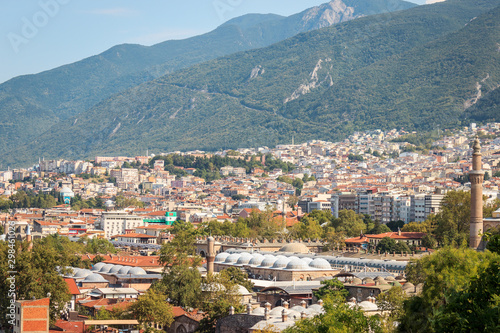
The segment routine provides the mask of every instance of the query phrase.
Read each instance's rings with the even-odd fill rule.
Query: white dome
[[[257,266],[261,264],[265,257],[263,255],[256,253],[257,254],[253,254],[253,257],[248,264],[250,265]]]
[[[362,310],[367,311],[373,311],[378,310],[378,306],[374,303],[367,301],[362,301],[364,302],[360,302],[358,305]]]
[[[121,265],[114,265],[109,271],[109,273],[113,273],[111,274],[116,273],[114,274],[118,273],[123,266]]]
[[[309,265],[310,263],[310,261],[311,263],[313,259],[309,257],[308,257],[299,258],[308,264]]]
[[[94,271],[99,271],[102,267],[106,265],[104,262],[99,262],[97,263],[93,266],[91,270]]]
[[[226,259],[230,254],[226,252],[224,252],[217,254],[217,255],[214,260],[216,262],[224,262]]]
[[[252,315],[262,315],[262,317],[265,313],[265,308],[261,307],[257,307],[259,308],[255,308],[252,312]]]
[[[286,269],[293,270],[307,270],[311,268],[302,260],[297,258],[295,259],[290,260],[286,267]]]
[[[285,245],[279,249],[279,252],[302,253],[309,253],[309,250],[307,246],[301,243],[291,243]]]
[[[82,281],[85,282],[108,282],[107,280],[103,278],[100,274],[94,273],[93,273],[89,275]]]
[[[308,309],[312,310],[318,313],[323,313],[324,311],[324,310],[323,306],[322,306],[318,304],[313,304],[308,307]]]
[[[230,255],[229,255],[224,262],[224,263],[228,263],[232,264],[236,263],[239,258],[242,255],[239,253],[234,253]]]
[[[238,265],[247,265],[253,258],[252,254],[244,253],[238,259],[236,263]]]
[[[118,274],[128,274],[129,270],[130,270],[133,268],[129,266],[122,266],[118,272]]]
[[[330,266],[329,262],[324,259],[320,258],[316,258],[309,263],[309,266],[316,269],[331,269],[331,264]]]
[[[131,269],[130,269],[127,274],[138,275],[143,275],[147,274],[145,270],[143,268],[139,267],[135,267]]]
[[[275,261],[272,267],[273,268],[283,268],[287,267],[287,266],[290,261],[289,259],[285,257],[286,258],[280,258]]]
[[[92,271],[85,269],[80,269],[75,273],[73,277],[76,278],[84,278],[92,274]]]
[[[246,295],[251,294],[244,286],[238,285],[237,286],[238,289],[237,292],[239,295]]]
[[[112,269],[114,265],[112,264],[107,264],[103,266],[102,267],[99,271],[101,273],[108,273],[110,269]]]
[[[274,308],[269,312],[270,317],[271,316],[281,316],[282,314],[282,312],[285,308],[281,306],[279,306]]]
[[[266,255],[260,265],[262,267],[271,267],[277,259],[275,256],[271,255]]]

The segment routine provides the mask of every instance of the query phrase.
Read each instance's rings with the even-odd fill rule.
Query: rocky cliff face
[[[341,0],[334,0],[322,5],[317,7],[312,8],[306,12],[303,18],[303,26],[310,30],[317,29],[330,26],[339,23],[354,19],[355,18],[364,16],[360,14],[356,14],[354,8],[347,5]]]

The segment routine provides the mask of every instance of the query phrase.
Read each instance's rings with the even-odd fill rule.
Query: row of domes
[[[85,283],[90,282],[109,282],[101,276],[101,275],[91,271],[91,270],[86,269],[74,268],[71,267],[72,271],[67,275],[74,277],[72,278],[80,279],[84,279],[81,281]]]
[[[246,252],[238,253],[230,253],[224,252],[218,254],[215,258],[215,262],[220,263],[236,265],[248,265],[257,267],[279,269],[309,270],[312,269],[331,269],[331,265],[325,259],[319,258],[312,259],[314,258],[305,257],[301,258],[294,256],[289,257],[281,255],[276,255],[278,256],[268,254],[264,255],[257,253],[250,254]]]
[[[99,272],[99,273],[112,274],[123,275],[127,274],[136,275],[142,275],[147,274],[145,270],[143,268],[139,267],[124,266],[122,265],[108,264],[101,262],[99,262],[93,266],[92,271]]]

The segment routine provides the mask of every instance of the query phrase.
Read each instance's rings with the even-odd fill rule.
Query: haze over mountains
[[[295,135],[296,140],[342,138],[354,130],[397,127],[425,129],[436,123],[446,127],[459,125],[462,120],[477,117],[479,112],[470,112],[486,97],[490,97],[490,118],[495,116],[495,90],[500,83],[499,52],[499,0],[452,0],[442,3],[412,8],[412,4],[393,1],[336,1],[287,18],[270,15],[248,15],[228,22],[211,33],[186,40],[159,44],[150,48],[134,45],[117,46],[100,55],[41,74],[13,79],[0,86],[0,112],[4,121],[0,135],[0,162],[12,164],[34,162],[39,156],[73,158],[91,157],[95,154],[138,154],[148,148],[158,151],[189,149],[214,149],[286,143]],[[271,46],[230,55],[226,54],[267,45]],[[287,39],[301,31],[310,31]],[[386,14],[363,17],[378,12]]]

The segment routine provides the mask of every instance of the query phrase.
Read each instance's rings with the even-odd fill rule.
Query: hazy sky
[[[161,0],[0,0],[1,23],[0,28],[0,83],[22,74],[31,74],[57,67],[64,64],[71,63],[102,52],[115,45],[123,43],[135,43],[150,45],[170,39],[180,39],[210,31],[231,18],[249,13],[273,13],[287,16],[328,1],[325,0]],[[413,0],[420,4],[426,0]]]

